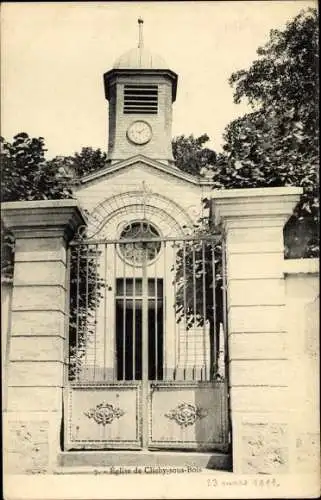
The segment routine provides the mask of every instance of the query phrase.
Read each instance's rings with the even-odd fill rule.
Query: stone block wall
[[[288,400],[288,353],[286,347],[285,301],[283,275],[283,245],[280,221],[276,220],[274,227],[264,227],[252,220],[242,227],[230,227],[226,240],[227,251],[228,291],[227,295],[228,311],[229,379],[232,410],[232,422],[238,443],[234,445],[234,465],[241,473],[277,473],[288,472],[288,428],[286,415]],[[236,454],[238,445],[242,451]],[[279,414],[274,414],[277,407]],[[248,400],[248,406],[243,405]]]
[[[62,408],[64,377],[67,316],[67,284],[66,247],[77,226],[84,221],[74,199],[51,202],[16,202],[3,204],[3,217],[5,225],[13,232],[16,240],[10,326],[10,341],[5,366],[5,373],[7,382],[6,409],[4,416],[4,430],[5,470],[9,473],[28,473],[49,472],[54,468],[57,455],[60,448],[60,433],[62,422]]]
[[[7,456],[11,470],[16,462],[17,471],[24,464],[32,469],[47,469],[49,465],[48,458],[49,435],[51,424],[57,429],[49,443],[57,448],[59,437],[59,419],[61,415],[61,393],[63,385],[65,332],[66,258],[65,244],[62,238],[43,238],[40,251],[36,240],[25,238],[17,241],[15,252],[15,264],[11,324],[11,338],[8,362],[8,383],[7,426],[10,445]],[[56,320],[55,328],[52,328],[53,315]],[[13,450],[20,449],[19,453]]]
[[[228,311],[228,362],[231,422],[232,426],[233,471],[240,474],[260,473],[269,474],[284,474],[294,472],[296,465],[296,429],[295,420],[300,401],[293,397],[293,368],[284,273],[283,242],[283,227],[298,201],[301,190],[297,188],[270,188],[220,191],[213,196],[212,215],[215,223],[222,225],[226,242],[227,299]]]
[[[320,422],[319,418],[320,404],[320,353],[319,328],[320,324],[319,317],[319,262],[315,259],[286,260],[284,264],[286,299],[286,304],[289,338],[289,349],[291,353],[292,397],[295,413],[293,420],[295,427],[294,437],[295,443],[295,469],[297,473],[319,473],[320,467]]]

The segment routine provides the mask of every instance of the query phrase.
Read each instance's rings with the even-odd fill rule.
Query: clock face
[[[129,140],[136,144],[142,145],[145,144],[150,141],[150,140],[152,136],[152,131],[151,127],[147,122],[143,121],[134,121],[129,127],[127,131],[127,136]]]

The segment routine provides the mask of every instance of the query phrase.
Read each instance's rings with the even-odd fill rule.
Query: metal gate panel
[[[154,448],[207,450],[228,451],[228,444],[227,395],[227,387],[225,382],[192,382],[188,383],[180,382],[156,382],[150,384],[149,416],[150,420],[149,447]]]
[[[121,448],[136,449],[141,447],[141,389],[140,384],[131,382],[113,384],[73,386],[65,390],[65,405],[67,416],[65,423],[65,449],[116,449]]]
[[[226,290],[223,246],[212,237],[163,238],[154,236],[152,227],[144,221],[127,226],[124,238],[117,240],[81,240],[72,242],[69,252],[70,287],[69,361],[66,374],[64,434],[64,449],[178,449],[227,451],[228,447],[227,394],[226,366],[227,352]]]

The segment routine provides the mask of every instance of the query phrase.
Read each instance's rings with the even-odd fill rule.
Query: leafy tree
[[[100,264],[99,259],[101,251],[94,245],[82,245],[81,241],[86,235],[85,231],[78,239],[78,244],[70,248],[70,273],[69,290],[70,300],[69,307],[70,311],[69,316],[69,352],[70,356],[69,371],[69,376],[70,380],[74,380],[81,376],[86,360],[87,347],[90,341],[96,334],[96,311],[100,301],[103,297],[101,290],[108,284],[100,277],[99,270]]]
[[[106,167],[107,158],[107,154],[99,149],[94,149],[91,147],[83,147],[79,153],[76,152],[73,156],[58,156],[50,162],[57,166],[62,170],[65,170],[68,174],[76,179],[96,171],[101,170]]]
[[[204,147],[209,138],[207,134],[203,134],[196,138],[192,134],[187,137],[183,135],[177,137],[172,140],[173,155],[175,160],[175,164],[179,169],[196,176],[202,175],[202,169],[209,166],[214,166],[216,162],[216,153],[211,149]]]
[[[205,169],[211,173],[214,188],[239,188],[254,187],[301,186],[304,192],[294,213],[285,228],[285,256],[293,258],[318,256],[319,250],[319,183],[318,162],[319,152],[318,129],[318,17],[316,9],[308,8],[297,15],[293,20],[288,22],[284,30],[271,30],[268,42],[257,50],[258,58],[248,69],[235,72],[230,76],[230,83],[234,88],[234,99],[237,104],[243,99],[248,101],[252,111],[233,121],[226,127],[224,135],[224,152],[217,154],[204,146],[209,137],[205,134],[198,138],[181,136],[173,140],[173,151],[177,166],[184,171],[198,175]]]
[[[233,188],[295,185],[303,187],[304,193],[294,214],[285,229],[286,257],[309,257],[318,255],[319,201],[318,195],[319,187],[318,162],[319,152],[318,129],[318,18],[316,9],[308,8],[297,15],[292,21],[288,22],[284,30],[271,30],[269,41],[257,50],[258,58],[249,69],[237,71],[231,75],[230,82],[234,89],[234,99],[237,104],[243,99],[247,100],[253,111],[231,122],[226,128],[224,149],[226,156],[220,158],[220,169],[216,176],[217,187],[221,186]]]
[[[31,138],[25,133],[19,133],[13,138],[13,142],[10,143],[1,137],[1,201],[37,200],[71,198],[72,196],[71,191],[67,183],[67,179],[59,175],[53,164],[46,161],[45,156],[46,151],[43,137]]]
[[[202,327],[207,323],[209,328],[210,360],[209,378],[217,379],[223,375],[218,373],[218,358],[220,347],[220,340],[219,336],[220,324],[224,322],[224,309],[223,305],[224,289],[224,284],[222,264],[222,239],[219,235],[215,238],[212,232],[209,219],[205,218],[199,220],[193,233],[193,240],[175,243],[176,249],[176,261],[173,268],[175,272],[176,306],[176,321],[184,324],[186,330],[193,330],[193,327]]]

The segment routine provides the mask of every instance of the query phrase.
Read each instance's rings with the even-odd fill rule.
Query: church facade
[[[162,58],[149,52],[143,45],[142,23],[139,19],[139,46],[120,56],[112,69],[104,75],[105,95],[109,103],[108,161],[105,168],[81,178],[74,193],[87,215],[86,240],[75,241],[70,255],[78,270],[76,296],[80,293],[83,265],[89,281],[91,263],[95,265],[95,284],[84,292],[83,305],[76,303],[76,327],[71,332],[70,384],[66,391],[68,414],[65,427],[65,449],[113,449],[218,451],[223,453],[223,462],[228,460],[227,390],[224,369],[224,339],[222,311],[218,311],[216,295],[222,293],[222,283],[215,284],[217,259],[214,240],[210,234],[197,239],[194,225],[203,214],[202,200],[211,190],[210,182],[179,170],[175,165],[172,150],[172,109],[177,89],[177,76]],[[89,256],[89,264],[85,262],[84,255]],[[79,319],[84,309],[86,318]],[[95,295],[95,305],[89,305]]]

